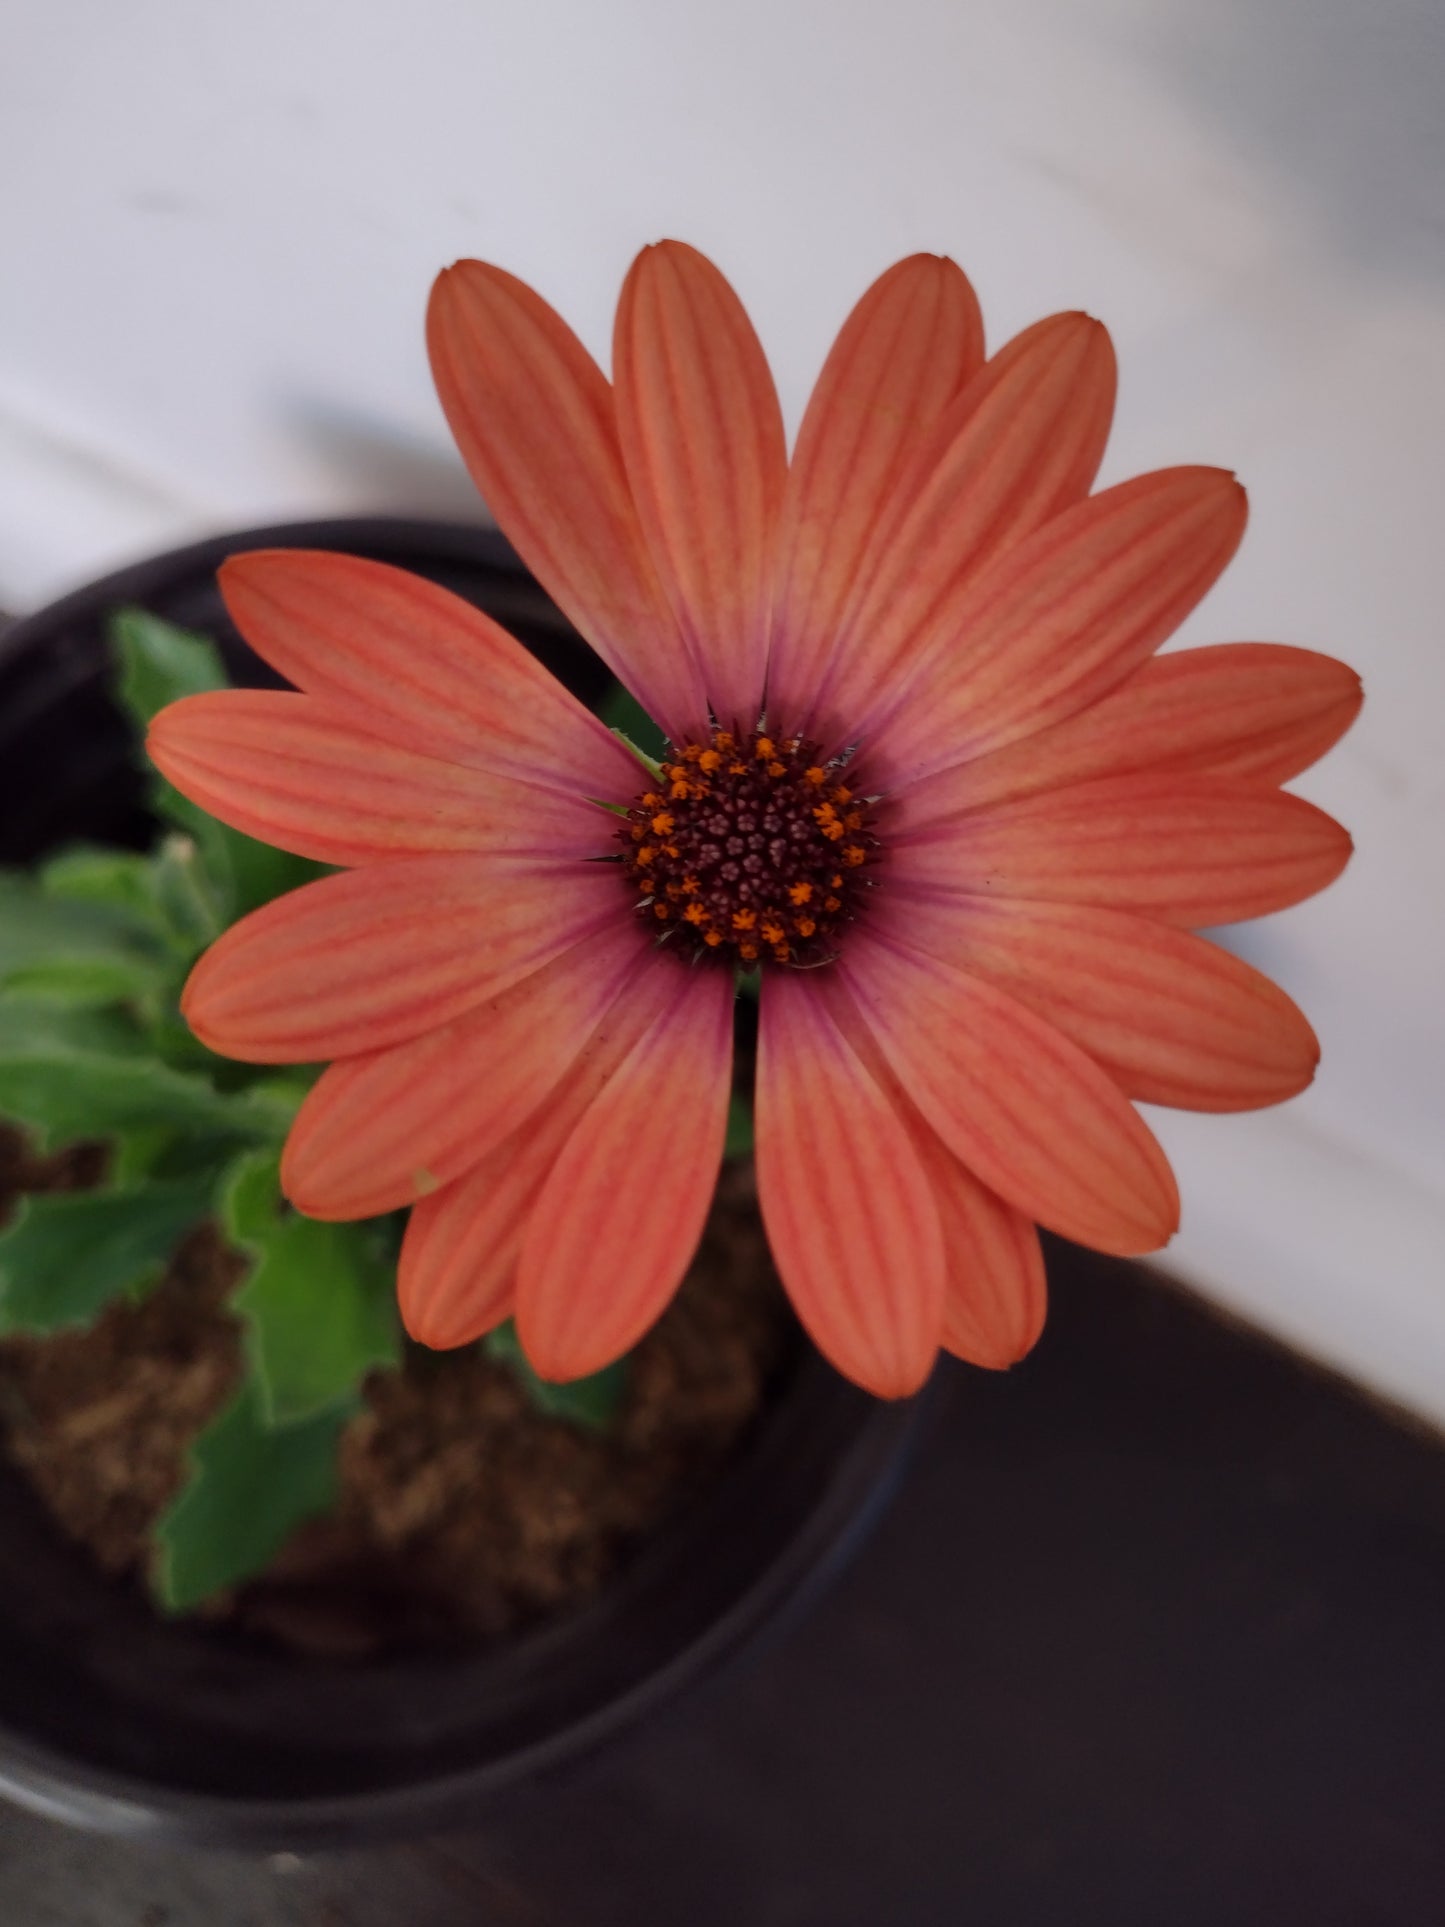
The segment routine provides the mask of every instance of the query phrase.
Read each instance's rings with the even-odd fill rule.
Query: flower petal
[[[901,883],[919,888],[1129,909],[1188,928],[1233,922],[1282,909],[1325,888],[1341,872],[1353,848],[1347,833],[1321,810],[1291,794],[1223,779],[1143,773],[1050,790],[981,809],[889,842],[888,862]]]
[[[991,983],[1056,1026],[1110,1072],[1132,1099],[1202,1111],[1237,1111],[1279,1103],[1307,1087],[1318,1063],[1319,1046],[1305,1017],[1287,995],[1253,967],[1202,939],[1136,915],[1070,904],[962,897],[947,901],[912,899],[906,909],[909,941]]]
[[[1098,702],[1062,722],[975,760],[954,765],[906,788],[898,798],[896,821],[901,829],[920,827],[975,807],[1062,785],[1150,769],[1182,774],[1226,776],[1257,784],[1280,784],[1309,767],[1345,733],[1364,701],[1358,675],[1348,666],[1321,654],[1285,645],[1238,643],[1179,651],[1153,658]]]
[[[537,1372],[549,1379],[570,1379],[602,1369],[633,1345],[663,1311],[697,1249],[721,1165],[731,1079],[734,989],[729,972],[686,969],[669,960],[656,966],[673,972],[670,1001],[582,1115],[551,1170],[532,1215],[519,1260],[516,1319],[523,1348]]]
[[[983,362],[983,326],[974,292],[960,269],[948,258],[918,253],[895,264],[868,289],[847,319],[824,365],[804,415],[788,476],[779,539],[776,595],[768,670],[768,712],[772,725],[785,736],[800,728],[809,712],[830,650],[859,584],[867,579],[884,510],[924,434]]]
[[[906,1396],[922,1385],[934,1363],[942,1331],[945,1256],[932,1189],[909,1128],[849,1042],[831,1010],[831,991],[798,973],[773,972],[763,986],[757,1067],[756,1154],[760,1202],[771,1248],[797,1313],[817,1345],[840,1371],[882,1397]]]
[[[1020,1212],[1061,1234],[1108,1252],[1131,1256],[1163,1245],[1178,1226],[1178,1196],[1167,1161],[1155,1140],[1111,1078],[1078,1046],[1019,1002],[956,967],[858,928],[837,968],[901,1082],[922,1114],[955,1156]]]
[[[1087,499],[1055,517],[968,582],[951,607],[946,642],[923,661],[867,735],[864,756],[870,786],[889,790],[1058,722],[1096,701],[1151,655],[1210,588],[1240,542],[1246,515],[1245,493],[1226,471],[1181,467],[1139,477]]]
[[[644,1034],[668,1012],[678,990],[671,967],[641,970],[629,979],[553,1092],[523,1123],[455,1183],[415,1204],[410,1217],[398,1269],[398,1294],[402,1318],[413,1339],[440,1349],[469,1343],[513,1313],[517,1266],[528,1223],[554,1164],[590,1104],[599,1096]]]
[[[642,250],[622,286],[614,334],[614,374],[618,428],[632,494],[660,578],[701,671],[713,710],[724,726],[745,730],[755,727],[761,713],[767,652],[773,549],[787,466],[782,414],[764,352],[738,296],[712,263],[691,247],[669,240]]]
[[[698,669],[681,637],[646,549],[624,472],[611,388],[591,356],[561,318],[522,281],[488,264],[463,260],[441,274],[434,287],[427,317],[427,341],[437,390],[460,451],[489,508],[528,565],[563,611],[672,738],[697,734],[707,725],[706,702]]]
[[[1043,1329],[1048,1301],[1045,1271],[1037,1230],[1033,1222],[984,1185],[930,1133],[934,1148],[925,1160],[933,1183],[948,1265],[944,1305],[942,1346],[946,1351],[972,1364],[994,1370],[1006,1369],[1030,1352]]]
[[[415,753],[359,732],[348,715],[308,696],[271,691],[221,690],[179,699],[154,717],[146,748],[157,768],[184,794],[229,825],[265,842],[330,864],[352,865],[429,851],[493,850],[587,857],[607,854],[613,817],[578,797]]]
[[[567,1073],[629,978],[661,966],[638,931],[625,922],[607,926],[489,1001],[396,1047],[367,1053],[331,1065],[306,1097],[288,1138],[280,1170],[283,1189],[298,1209],[316,1218],[340,1220],[371,1216],[414,1202],[453,1182],[482,1160],[537,1110]]]
[[[261,1063],[312,1062],[385,1048],[440,1025],[499,994],[586,936],[629,918],[614,868],[598,864],[511,855],[442,855],[405,858],[324,878],[267,904],[232,926],[199,960],[184,990],[181,1010],[201,1041],[224,1055]]]
[[[881,558],[831,654],[808,728],[830,747],[857,740],[872,710],[924,663],[969,634],[955,613],[968,584],[994,559],[1088,492],[1107,442],[1116,389],[1116,366],[1107,330],[1085,314],[1051,316],[1025,331],[990,360],[925,437],[878,530]]]
[[[631,760],[609,731],[505,630],[461,598],[407,571],[352,556],[314,551],[278,549],[246,552],[227,558],[217,577],[229,612],[251,647],[296,686],[348,713],[357,728],[416,751],[585,796],[616,800],[628,796],[636,774]]]

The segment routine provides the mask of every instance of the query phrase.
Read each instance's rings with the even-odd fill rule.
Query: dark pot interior
[[[885,1406],[842,1381],[805,1346],[741,1455],[689,1515],[654,1541],[595,1604],[502,1647],[461,1658],[414,1658],[352,1666],[305,1660],[199,1623],[165,1623],[132,1590],[108,1581],[63,1539],[18,1473],[0,1471],[0,1792],[81,1824],[244,1845],[300,1844],[429,1829],[459,1817],[484,1795],[579,1753],[646,1712],[793,1610],[847,1555],[888,1493],[916,1420],[916,1406]],[[20,623],[0,641],[0,861],[26,862],[74,836],[143,845],[149,834],[134,746],[108,697],[102,623],[110,609],[131,602],[220,638],[237,682],[275,681],[230,629],[213,581],[217,563],[237,548],[285,545],[339,549],[408,567],[463,594],[501,621],[585,699],[599,695],[607,675],[495,533],[396,519],[286,525],[202,543],[115,575]]]

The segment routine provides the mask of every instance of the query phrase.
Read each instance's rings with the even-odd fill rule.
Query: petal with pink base
[[[386,1048],[442,1024],[502,992],[587,936],[625,919],[615,872],[607,865],[501,855],[414,856],[328,877],[269,903],[234,925],[200,958],[183,992],[182,1011],[198,1038],[225,1055],[262,1063],[313,1062]]]
[[[687,970],[668,959],[655,966],[673,973],[668,1006],[647,1029],[574,1127],[542,1188],[519,1256],[516,1325],[526,1355],[543,1378],[566,1380],[599,1371],[635,1343],[663,1311],[697,1250],[722,1159],[731,1079],[733,988],[730,974],[721,970]]]
[[[1344,867],[1353,848],[1347,833],[1321,810],[1292,794],[1223,779],[1145,773],[1050,790],[987,807],[889,843],[888,868],[905,885],[935,890],[1129,909],[1190,929],[1265,915],[1307,898],[1330,883]]]
[[[979,806],[1088,780],[1152,770],[1180,775],[1216,775],[1256,784],[1282,784],[1323,756],[1352,724],[1363,702],[1359,676],[1348,666],[1324,655],[1288,645],[1235,643],[1179,651],[1153,658],[1098,702],[1060,723],[976,759],[955,765],[902,790],[893,820],[900,831],[924,827]]]
[[[456,1182],[414,1205],[403,1244],[398,1273],[399,1306],[407,1330],[415,1340],[439,1348],[467,1344],[513,1313],[517,1266],[526,1231],[553,1166],[589,1106],[597,1099],[648,1030],[668,1014],[679,988],[671,967],[642,969],[630,977],[551,1094],[523,1124]]]
[[[917,664],[901,689],[876,703],[862,752],[870,786],[890,790],[1044,729],[1099,700],[1156,651],[1212,585],[1238,546],[1247,516],[1244,492],[1226,471],[1181,467],[1139,477],[1082,501],[1053,518],[968,581],[937,628],[938,646]]]
[[[908,1128],[831,1013],[827,995],[799,973],[774,972],[763,986],[757,1069],[756,1154],[760,1202],[772,1251],[795,1308],[820,1350],[846,1375],[881,1396],[900,1397],[916,1391],[928,1376],[938,1351],[943,1321],[945,1254],[931,1183]]]
[[[788,466],[781,411],[764,352],[736,293],[707,257],[680,243],[667,241],[642,250],[623,285],[614,330],[614,379],[620,439],[632,493],[658,574],[702,673],[713,713],[726,728],[748,730],[757,723],[762,707],[776,523]]]
[[[629,978],[658,965],[640,933],[624,923],[606,927],[507,990],[404,1044],[332,1063],[305,1099],[286,1144],[280,1176],[287,1196],[308,1216],[339,1220],[376,1215],[428,1196],[472,1169],[538,1109],[573,1065]]]
[[[613,818],[580,797],[416,753],[359,731],[350,713],[308,696],[273,691],[225,690],[185,697],[161,711],[151,724],[146,747],[153,762],[184,795],[234,828],[280,848],[330,864],[355,865],[426,852],[499,851],[582,858],[607,854]]]
[[[904,1089],[952,1154],[1016,1209],[1049,1228],[1099,1249],[1129,1256],[1159,1248],[1178,1229],[1178,1195],[1167,1161],[1154,1138],[1112,1079],[1075,1043],[1016,1000],[956,967],[860,929],[854,932],[838,970]]]
[[[994,898],[929,898],[900,892],[899,913],[906,919],[909,941],[996,986],[1053,1024],[1110,1072],[1133,1100],[1218,1113],[1252,1109],[1282,1102],[1309,1086],[1319,1059],[1318,1041],[1299,1009],[1283,991],[1247,963],[1199,937],[1142,917],[1100,907]]]
[[[614,800],[626,796],[635,774],[632,760],[613,737],[522,645],[469,602],[411,573],[363,558],[317,551],[278,549],[246,552],[227,558],[217,577],[231,617],[252,648],[298,688],[345,711],[358,729],[417,751],[579,795]]]
[[[967,586],[993,560],[1088,492],[1105,447],[1113,409],[1117,373],[1111,343],[1104,327],[1084,314],[1062,314],[1033,325],[992,358],[932,428],[919,438],[917,452],[879,531],[880,560],[861,599],[852,607],[832,652],[813,709],[817,733],[830,745],[853,740],[915,670],[968,634],[955,613]]]
[[[427,341],[437,390],[460,451],[490,510],[533,572],[589,642],[672,737],[699,734],[708,720],[699,667],[681,637],[640,529],[624,470],[611,386],[579,340],[549,305],[516,277],[478,261],[461,261],[443,273],[434,286],[427,321]]]
[[[844,626],[845,614],[879,558],[878,541],[886,511],[912,461],[917,443],[983,363],[983,328],[976,297],[963,272],[948,258],[919,253],[895,264],[867,290],[845,322],[812,392],[789,469],[780,530],[768,673],[769,724],[784,735],[799,730],[811,710],[829,652]]]

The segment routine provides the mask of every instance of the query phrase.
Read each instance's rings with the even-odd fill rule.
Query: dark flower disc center
[[[879,851],[871,807],[847,786],[841,766],[820,761],[818,746],[800,737],[776,741],[760,732],[744,739],[716,729],[708,741],[671,749],[654,786],[633,802],[620,833],[625,876],[637,895],[637,909],[680,956],[752,967],[761,961],[801,967],[828,961],[837,954],[841,932],[856,917],[873,882],[868,872]]]

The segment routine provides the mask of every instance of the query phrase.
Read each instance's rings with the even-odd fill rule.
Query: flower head
[[[1019,1359],[1041,1329],[1045,1290],[1036,1224],[1116,1254],[1157,1249],[1178,1224],[1172,1172],[1131,1099],[1218,1111],[1275,1103],[1307,1085],[1319,1054],[1307,1022],[1274,984],[1191,931],[1287,906],[1329,883],[1351,848],[1338,825],[1279,786],[1328,749],[1356,714],[1359,683],[1345,666],[1305,650],[1250,642],[1155,654],[1233,555],[1246,521],[1244,493],[1224,471],[1177,467],[1090,494],[1113,412],[1114,364],[1107,333],[1082,314],[1045,319],[986,359],[974,292],[949,260],[906,258],[867,290],[831,350],[789,458],[767,361],[735,293],[695,250],[664,242],[633,264],[618,307],[611,384],[554,310],[510,274],[463,261],[437,281],[427,332],[441,403],[483,496],[535,575],[670,738],[653,776],[495,623],[437,587],[368,561],[289,550],[233,557],[221,582],[239,629],[300,693],[227,692],[184,699],[156,719],[151,754],[181,790],[243,831],[344,869],[251,915],[201,959],[183,1005],[199,1037],[226,1054],[263,1062],[330,1060],[290,1134],[282,1183],[303,1212],[341,1219],[412,1205],[398,1281],[406,1324],[425,1343],[460,1345],[512,1314],[535,1367],[558,1379],[596,1370],[638,1339],[672,1294],[696,1246],[721,1157],[730,1082],[735,968],[762,970],[756,1118],[759,1196],[778,1267],[806,1327],[841,1370],[884,1395],[920,1385],[940,1347],[989,1367]]]

